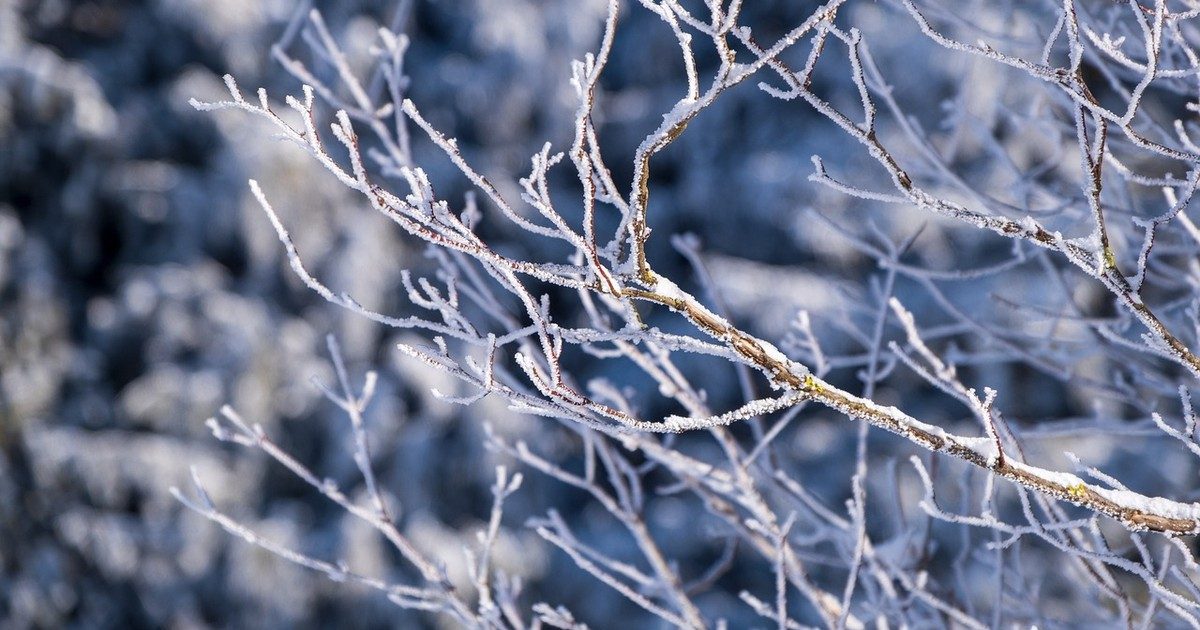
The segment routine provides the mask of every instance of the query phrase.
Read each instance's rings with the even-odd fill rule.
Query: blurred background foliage
[[[453,576],[465,580],[460,551],[486,517],[497,456],[484,450],[483,422],[567,461],[579,453],[552,423],[515,414],[491,398],[465,410],[434,399],[430,387],[453,393],[459,385],[398,356],[394,344],[406,336],[334,309],[298,283],[244,181],[256,177],[284,217],[310,270],[382,313],[404,310],[401,267],[423,268],[424,250],[375,215],[295,147],[271,140],[263,122],[237,113],[199,114],[186,101],[224,98],[220,75],[231,72],[248,91],[262,84],[277,98],[299,86],[270,59],[270,49],[298,8],[291,0],[10,1],[0,4],[0,619],[12,627],[412,627],[433,622],[353,586],[333,584],[230,537],[178,505],[168,493],[196,465],[217,503],[267,536],[321,558],[343,557],[365,574],[404,571],[376,536],[257,454],[233,452],[211,439],[203,422],[226,401],[319,472],[352,488],[356,478],[345,421],[308,381],[331,376],[323,336],[338,336],[356,379],[368,368],[381,370],[381,390],[368,414],[380,478],[400,502],[406,532],[448,562]],[[651,186],[655,268],[684,280],[692,273],[667,236],[691,232],[736,321],[768,339],[784,339],[799,308],[811,310],[831,353],[857,347],[845,327],[870,322],[874,311],[862,308],[877,266],[811,215],[809,209],[904,238],[923,228],[913,261],[933,267],[982,266],[1010,251],[1002,240],[958,232],[906,212],[865,214],[863,204],[809,184],[810,155],[819,152],[844,173],[875,173],[867,157],[801,103],[771,99],[745,84],[725,96],[655,161]],[[371,74],[369,49],[381,24],[410,35],[411,97],[510,198],[517,198],[516,180],[544,141],[569,145],[575,106],[568,64],[596,46],[606,8],[599,0],[419,0],[408,5],[352,0],[316,3],[364,77]],[[528,600],[565,603],[594,627],[642,626],[641,610],[597,584],[521,525],[553,506],[594,546],[620,556],[627,543],[580,493],[529,474],[524,489],[510,500],[496,564],[528,581]],[[675,41],[660,19],[627,6],[598,103],[602,147],[623,187],[630,180],[632,151],[685,89]],[[1001,82],[993,68],[956,58],[917,65],[932,49],[910,22],[897,27],[892,10],[866,2],[849,8],[904,102],[922,123],[937,129],[946,99],[962,99],[984,119]],[[855,431],[825,412],[785,436],[807,482],[833,506],[846,500]],[[1017,364],[980,367],[979,380],[999,389],[1015,417],[1066,417],[1089,410],[1087,396]],[[648,512],[667,552],[690,568],[706,566],[722,548],[692,502],[666,497]],[[809,15],[815,2],[747,1],[742,18],[767,42]],[[756,618],[734,598],[742,588],[769,589],[772,578],[761,563],[727,574],[706,604],[737,622]],[[716,408],[729,407],[741,395],[730,367],[701,361],[688,368]],[[433,147],[418,143],[416,154],[444,199],[462,200],[468,184]],[[905,408],[933,424],[961,419],[915,379],[903,380]],[[816,90],[839,105],[858,102],[835,59],[819,69]],[[502,226],[484,224],[484,234],[503,250],[535,247]],[[983,281],[957,285],[950,300],[977,304],[998,287]],[[906,304],[927,326],[939,323],[928,299],[901,285]],[[575,356],[573,368],[628,379],[622,372]],[[894,440],[878,435],[880,459],[907,454]],[[560,170],[555,195],[575,195],[574,173]],[[1113,447],[1080,442],[1074,450],[1101,461]],[[1188,474],[1182,460],[1162,458],[1163,476]],[[884,405],[902,399],[894,384],[877,391]],[[1013,288],[1032,300],[1047,290],[1033,283]]]

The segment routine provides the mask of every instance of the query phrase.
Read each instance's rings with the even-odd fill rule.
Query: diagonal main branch
[[[1024,487],[1114,518],[1133,531],[1151,530],[1171,535],[1200,533],[1200,504],[1186,504],[1163,498],[1150,497],[1126,490],[1113,490],[1086,483],[1076,475],[1043,469],[996,456],[994,443],[989,437],[969,437],[952,434],[939,427],[921,421],[894,407],[881,405],[841,389],[815,376],[804,367],[791,361],[770,344],[738,329],[706,308],[693,297],[666,280],[660,280],[655,291],[625,290],[630,296],[664,305],[681,314],[703,332],[723,342],[766,374],[774,386],[801,394],[801,400],[810,400],[898,435],[932,452],[948,454]]]

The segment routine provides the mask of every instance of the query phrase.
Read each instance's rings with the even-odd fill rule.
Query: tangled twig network
[[[1004,576],[992,605],[931,584],[903,533],[882,545],[868,533],[867,476],[866,425],[886,430],[923,450],[966,462],[986,479],[982,504],[951,509],[938,499],[935,459],[911,456],[924,497],[918,504],[931,519],[987,532],[979,554],[1002,554],[1029,538],[1066,555],[1121,623],[1148,624],[1161,612],[1190,625],[1200,618],[1196,568],[1186,536],[1200,532],[1200,506],[1188,498],[1148,496],[1081,462],[1071,473],[1026,458],[1026,445],[1037,433],[1003,414],[1004,388],[972,387],[958,368],[984,361],[983,351],[935,350],[949,336],[974,333],[1004,358],[1097,391],[1142,413],[1148,426],[1200,456],[1189,395],[1200,377],[1197,353],[1200,232],[1186,214],[1200,178],[1200,148],[1193,141],[1200,72],[1195,46],[1199,8],[1164,1],[1096,7],[1068,0],[1023,17],[1040,27],[1021,39],[991,38],[944,6],[905,0],[881,12],[939,50],[1020,77],[1041,100],[1010,112],[1046,129],[1042,154],[1012,156],[998,134],[972,140],[1011,182],[1005,189],[964,172],[949,145],[927,130],[905,106],[855,22],[860,10],[851,0],[830,0],[770,42],[741,20],[741,1],[610,0],[597,48],[570,67],[576,97],[573,138],[560,152],[549,143],[531,157],[528,176],[499,186],[408,97],[404,35],[382,29],[376,42],[382,89],[371,91],[356,76],[318,12],[303,16],[275,48],[275,57],[305,85],[281,107],[262,89],[252,100],[226,75],[230,101],[191,103],[200,110],[236,109],[261,118],[406,234],[429,245],[436,277],[403,276],[412,315],[397,316],[370,310],[308,269],[289,232],[287,215],[254,180],[249,187],[277,233],[294,273],[325,300],[385,326],[421,331],[432,345],[401,345],[402,352],[462,382],[466,393],[441,396],[463,406],[497,396],[515,410],[563,422],[580,440],[583,464],[576,470],[494,432],[491,446],[527,467],[583,491],[625,527],[641,560],[638,567],[591,548],[553,511],[533,527],[588,573],[645,611],[676,627],[709,627],[716,622],[698,598],[736,558],[732,549],[706,571],[684,575],[645,520],[647,474],[664,474],[726,525],[730,541],[769,563],[778,579],[773,602],[742,592],[742,601],[781,627],[800,627],[793,614],[833,627],[861,627],[887,620],[981,627],[1007,620],[1037,622],[1035,610],[1013,611]],[[774,344],[737,323],[722,302],[685,291],[692,278],[668,277],[654,257],[654,161],[727,93],[754,82],[767,97],[801,101],[871,160],[872,176],[838,173],[815,155],[812,183],[871,207],[919,212],[945,230],[976,230],[1012,245],[1009,258],[971,270],[937,272],[901,260],[917,240],[864,239],[817,206],[810,222],[843,235],[855,249],[878,262],[881,278],[858,360],[829,355],[804,312],[787,343]],[[578,626],[571,610],[541,602],[522,612],[518,588],[488,567],[505,500],[521,486],[521,476],[499,469],[490,519],[471,560],[474,595],[465,594],[402,533],[374,476],[363,418],[374,376],[355,394],[335,343],[330,342],[341,389],[323,391],[352,420],[356,458],[372,502],[364,507],[320,479],[230,408],[211,427],[218,438],[262,450],[353,515],[376,527],[419,574],[420,586],[396,585],[271,545],[217,510],[201,489],[188,505],[232,532],[298,563],[382,590],[399,605],[444,613],[463,625],[481,627]],[[992,276],[1039,264],[1054,282],[1106,292],[1112,315],[1092,317],[1069,299],[1054,317],[1083,322],[1091,342],[1140,369],[1124,380],[1074,370],[1050,329],[1003,331],[957,309],[938,284]],[[628,12],[647,11],[665,23],[678,46],[686,89],[630,156],[603,155],[602,80]],[[825,409],[864,424],[844,515],[824,505],[779,462],[777,438],[801,412]],[[977,430],[957,434],[904,403],[880,403],[878,384],[900,364],[966,409]],[[566,367],[569,353],[632,363],[679,414],[647,416],[664,405],[640,403],[605,381],[583,382]],[[710,408],[711,383],[697,382],[686,366],[697,355],[735,365],[742,384],[765,383],[774,391],[729,410]],[[428,172],[416,163],[414,144],[437,148],[475,190],[461,205],[438,194]],[[895,292],[901,280],[924,291],[955,320],[953,326],[924,327]],[[327,84],[288,53],[301,29],[336,73],[338,85]],[[520,231],[547,256],[529,259],[480,235],[485,222]],[[721,453],[702,456],[676,446],[674,433],[706,432]],[[820,94],[828,67],[843,73],[859,103]],[[716,296],[695,241],[674,240],[709,294]],[[1101,514],[1122,525],[1131,551],[1110,549]],[[552,194],[554,169],[574,169],[575,198]],[[1009,483],[1025,523],[1007,521],[996,494]],[[837,374],[847,366],[859,368],[861,388]],[[1034,34],[1041,36],[1041,56],[1022,56]],[[320,102],[337,109],[328,129],[321,123]],[[839,583],[814,564],[844,567]],[[751,426],[750,446],[733,432],[739,423]],[[1163,410],[1181,408],[1182,430]],[[977,45],[960,41],[962,32],[983,38]],[[1132,576],[1146,593],[1127,591]],[[828,559],[810,550],[829,544]]]

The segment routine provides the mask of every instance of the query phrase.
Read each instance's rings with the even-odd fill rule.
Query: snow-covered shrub
[[[443,29],[474,29],[475,51],[407,64],[411,42],[400,26],[336,37],[318,12],[299,13],[272,54],[304,87],[286,96],[246,91],[227,74],[228,100],[192,101],[197,110],[240,110],[323,166],[326,186],[353,191],[362,234],[297,239],[294,209],[313,198],[249,182],[295,276],[319,298],[394,331],[413,384],[434,393],[425,410],[480,436],[489,452],[435,453],[473,471],[496,467],[490,498],[392,492],[373,467],[401,432],[372,424],[376,373],[358,383],[331,337],[332,377],[317,381],[327,400],[343,411],[355,468],[319,474],[281,445],[282,437],[229,407],[208,424],[217,438],[261,450],[348,514],[383,535],[395,564],[302,552],[236,520],[206,492],[202,474],[180,501],[242,538],[295,563],[381,591],[398,606],[471,627],[598,626],[821,626],[1198,625],[1200,606],[1192,537],[1200,527],[1192,392],[1200,375],[1200,233],[1187,212],[1200,175],[1200,149],[1193,140],[1200,82],[1195,9],[1188,3],[859,3],[842,0],[773,11],[734,0],[480,4]],[[442,502],[469,502],[482,518],[477,541],[439,535],[419,515]],[[329,239],[365,239],[384,229],[402,236],[395,254],[362,255]],[[531,476],[572,489],[559,506],[520,486]],[[336,247],[353,262],[326,269],[310,264],[306,249]],[[403,299],[360,299],[391,278]],[[588,575],[607,590],[559,583],[568,570]],[[511,514],[514,502],[533,517],[531,538]],[[592,48],[571,63],[559,56],[583,40]]]

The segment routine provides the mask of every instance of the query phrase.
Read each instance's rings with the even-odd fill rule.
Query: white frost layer
[[[758,340],[760,346],[771,360],[791,367],[793,363],[785,354],[772,344],[764,340]]]
[[[665,277],[656,275],[657,277],[654,288],[657,293],[669,299],[676,300],[690,300],[691,296],[685,292],[669,279]]]
[[[1189,520],[1200,520],[1200,504],[1187,504],[1159,497],[1148,497],[1131,491],[1090,488],[1097,494],[1113,502],[1128,508],[1169,518]]]
[[[704,312],[705,316],[715,321],[728,330],[733,328],[728,321],[703,306],[692,296],[678,287],[675,283],[664,277],[658,275],[654,290],[660,295],[670,300],[679,300],[689,302]],[[771,360],[786,366],[791,374],[802,377],[810,372],[807,367],[795,362],[770,342],[756,338],[755,340],[759,346]]]
[[[1046,470],[1015,462],[1008,462],[1013,467],[1050,482],[1069,488],[1085,485],[1092,492],[1124,508],[1168,518],[1200,521],[1200,504],[1195,503],[1187,504],[1160,497],[1150,497],[1131,491],[1099,488],[1085,483],[1081,478],[1073,474]]]
[[[978,454],[986,461],[991,461],[997,454],[994,442],[992,438],[986,436],[980,437],[968,437],[954,436],[953,439],[958,445],[963,446]]]
[[[959,443],[964,443],[957,436],[953,436],[940,427],[917,420],[893,406],[883,406],[869,399],[852,397],[855,401],[877,413],[889,417],[901,428],[908,431],[916,430],[939,438],[944,442],[953,441]]]
[[[1015,461],[1007,462],[1011,467],[1025,472],[1034,477],[1068,488],[1080,485],[1086,485],[1084,481],[1076,475],[1069,473],[1048,470],[1032,466]]]

